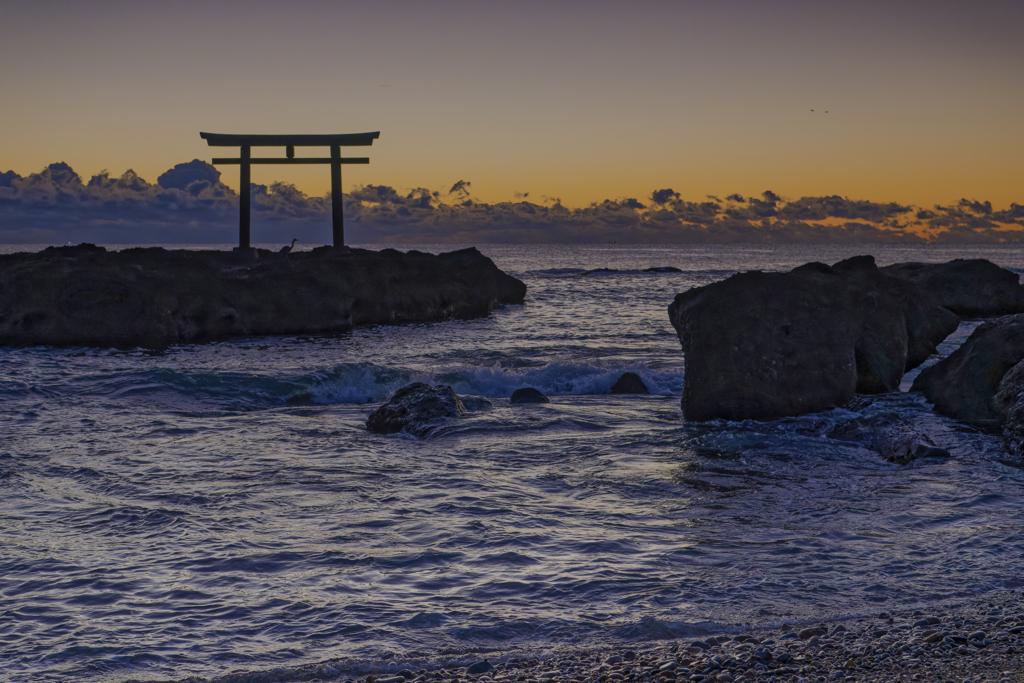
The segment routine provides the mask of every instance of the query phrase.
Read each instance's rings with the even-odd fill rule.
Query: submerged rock
[[[535,388],[530,387],[515,390],[510,397],[510,403],[514,405],[517,404],[527,404],[550,403],[548,397]]]
[[[465,409],[458,397],[449,385],[432,386],[419,382],[414,382],[400,388],[381,406],[371,413],[366,424],[368,430],[380,434],[391,434],[403,431],[424,439],[451,419],[461,417],[465,414]]]
[[[940,414],[978,426],[994,428],[1002,424],[1004,417],[997,409],[994,398],[1006,373],[1024,359],[1024,314],[1001,317],[981,324],[957,350],[934,365],[923,370],[913,383],[911,390],[921,392]]]
[[[820,263],[806,264],[789,273],[748,272],[678,295],[669,309],[670,319],[678,334],[687,362],[682,404],[686,419],[697,421],[716,419],[773,419],[819,411],[843,405],[857,393],[878,393],[896,390],[904,372],[922,362],[958,325],[958,318],[917,285],[881,274],[870,255],[846,260],[831,267]]]
[[[522,303],[527,289],[523,283],[500,270],[474,248],[438,255],[386,249],[380,252],[326,248],[289,254],[288,260],[263,249],[242,252],[167,250],[157,247],[108,252],[101,247],[82,245],[75,247],[52,247],[36,254],[0,255],[0,346],[27,346],[32,345],[166,348],[170,344],[203,342],[245,335],[332,334],[363,325],[412,323],[484,316],[501,304]]]
[[[859,417],[840,424],[828,432],[827,436],[834,439],[858,443],[865,448],[876,452],[888,461],[901,465],[905,465],[917,459],[927,457],[949,457],[950,453],[946,450],[938,447],[928,436],[921,433],[895,413],[885,413],[877,415]]]
[[[464,395],[459,397],[465,410],[471,412],[489,411],[489,410],[493,409],[493,403],[487,398],[483,396]]]
[[[630,372],[626,372],[621,376],[611,388],[610,394],[648,394],[650,393],[643,381],[636,373]]]
[[[942,306],[963,317],[988,317],[1024,313],[1024,288],[1020,284],[1018,275],[983,259],[962,260],[958,259],[942,264],[905,263],[892,265],[881,269],[883,273],[913,282],[932,293]]]

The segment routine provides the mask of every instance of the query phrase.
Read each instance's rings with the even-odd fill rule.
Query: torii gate
[[[250,165],[255,164],[331,164],[333,245],[338,248],[344,246],[343,208],[341,186],[341,164],[369,164],[369,159],[365,157],[340,157],[341,146],[371,146],[374,140],[379,138],[380,132],[353,134],[246,135],[199,133],[211,146],[240,148],[240,158],[213,158],[212,164],[240,164],[240,226],[239,249],[250,249]],[[330,157],[317,157],[295,158],[295,146],[330,146]],[[251,158],[251,147],[285,146],[286,157]]]

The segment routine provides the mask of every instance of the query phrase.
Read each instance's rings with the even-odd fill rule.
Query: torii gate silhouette
[[[200,133],[201,137],[207,141],[209,146],[240,148],[240,156],[236,158],[213,158],[212,164],[240,164],[240,223],[239,250],[250,248],[250,168],[252,164],[331,164],[333,246],[344,247],[344,229],[341,184],[341,164],[369,164],[369,159],[365,157],[340,157],[340,148],[344,146],[371,146],[374,140],[379,138],[380,132],[352,134],[245,135]],[[317,157],[295,158],[295,146],[330,146],[330,157]],[[251,158],[251,147],[285,146],[286,157]]]

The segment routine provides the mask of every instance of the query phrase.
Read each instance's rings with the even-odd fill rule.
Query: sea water
[[[831,262],[869,252],[882,264],[979,256],[1024,273],[1024,249],[1018,247],[485,245],[479,249],[529,286],[525,305],[503,307],[486,318],[394,327],[368,327],[335,336],[246,338],[161,351],[33,348],[0,350],[0,678],[12,681],[115,681],[205,677],[340,659],[350,671],[382,670],[622,642],[630,643],[913,608],[933,610],[1024,584],[1024,470],[995,436],[935,415],[920,395],[904,392],[857,400],[846,408],[774,422],[685,423],[679,404],[686,366],[666,311],[675,294],[747,270],[784,271],[809,261]],[[494,406],[456,421],[428,440],[370,434],[363,424],[373,408],[410,380],[451,385],[458,394],[488,397]],[[827,431],[856,412],[899,412],[953,456],[897,466],[855,444],[828,439]],[[626,370],[640,374],[651,395],[609,395],[610,386]],[[550,395],[551,404],[511,406],[506,397],[527,385]],[[967,320],[940,350],[947,355],[978,323]],[[455,246],[415,245],[437,253]]]

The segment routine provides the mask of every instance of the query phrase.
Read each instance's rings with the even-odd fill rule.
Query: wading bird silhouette
[[[289,254],[293,247],[296,241],[298,241],[296,237],[292,241],[291,245],[283,246],[279,251],[280,254]]]

